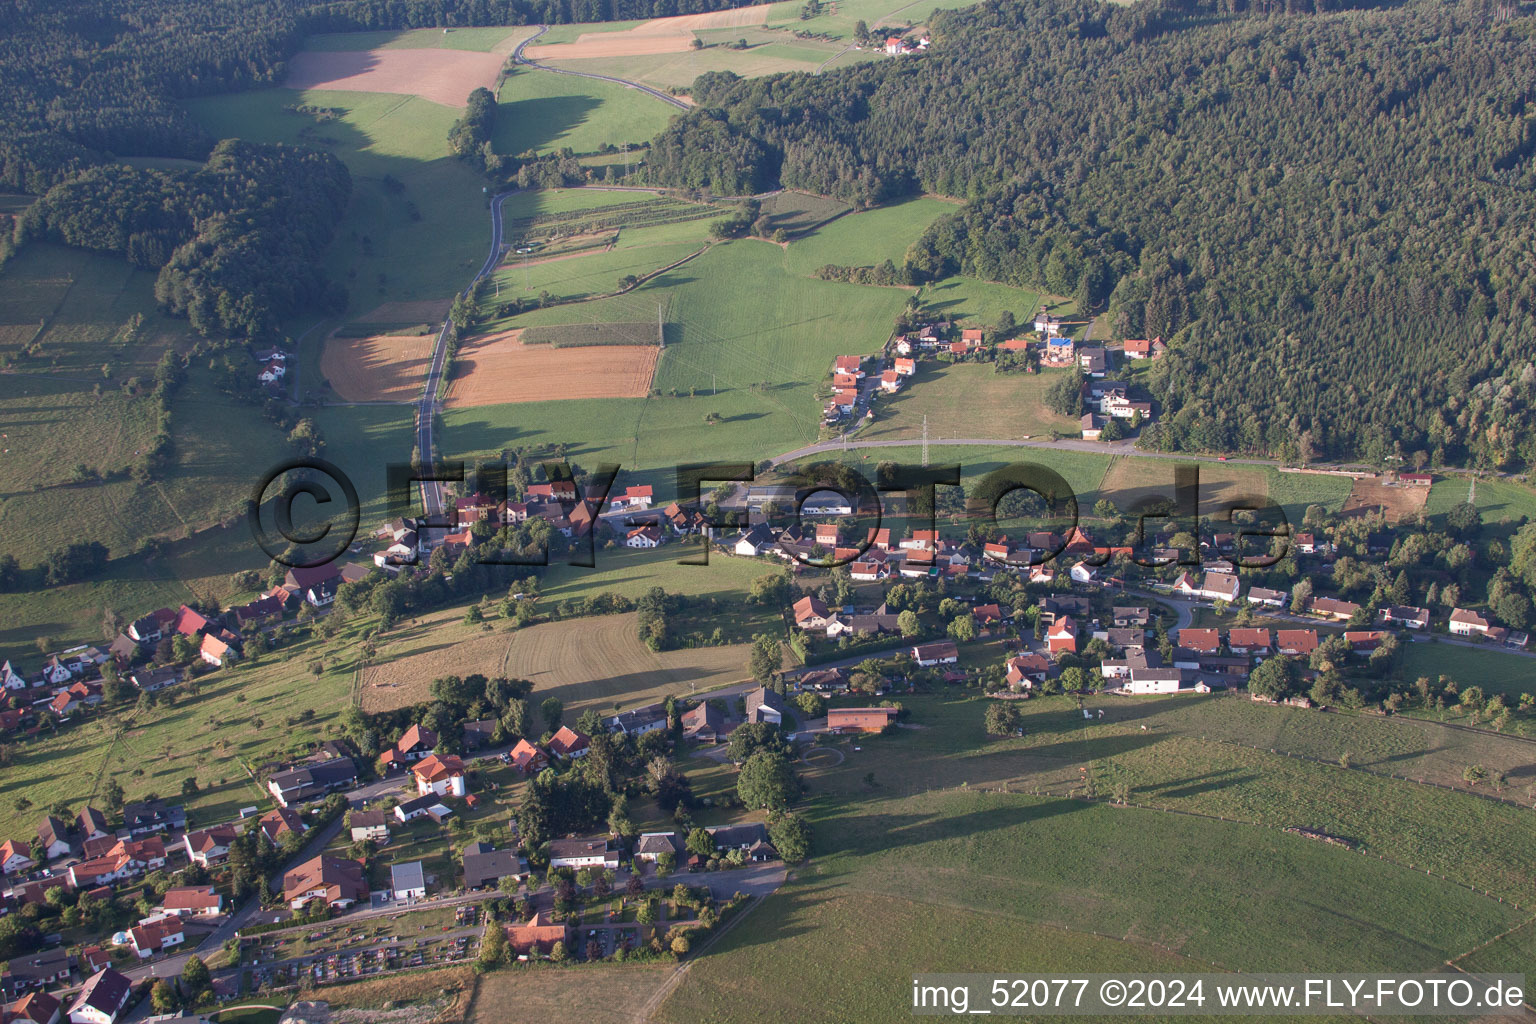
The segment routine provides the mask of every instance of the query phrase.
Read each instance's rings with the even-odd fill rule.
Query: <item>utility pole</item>
[[[662,303],[658,303],[657,309],[658,311],[658,348],[664,350],[665,345],[664,324],[664,308]]]
[[[927,468],[929,464],[929,442],[927,417],[925,413],[923,420],[922,455],[922,467]]]

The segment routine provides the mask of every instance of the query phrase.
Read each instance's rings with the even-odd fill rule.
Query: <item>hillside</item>
[[[1146,441],[1163,449],[1244,451],[1294,459],[1415,457],[1499,468],[1535,464],[1533,289],[1526,268],[1533,220],[1531,86],[1536,77],[1528,4],[1497,20],[1478,7],[1423,4],[1267,17],[1193,2],[1114,5],[1025,1],[940,15],[929,55],[843,69],[818,78],[705,76],[694,86],[699,108],[657,136],[650,175],[698,187],[799,187],[870,205],[921,191],[969,197],[965,210],[935,225],[906,255],[906,272],[915,284],[956,272],[1077,297],[1079,308],[1107,306],[1114,337],[1164,337],[1174,344],[1150,384],[1169,412]]]

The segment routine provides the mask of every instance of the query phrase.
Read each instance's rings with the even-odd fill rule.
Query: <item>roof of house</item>
[[[724,713],[708,701],[702,701],[697,705],[682,714],[681,723],[686,731],[698,731],[704,729],[709,729],[718,732],[725,726],[727,719]]]
[[[684,844],[681,834],[676,832],[643,833],[636,843],[634,850],[635,855],[645,854],[656,855],[669,852],[675,854],[682,852]]]
[[[391,866],[391,888],[396,891],[416,889],[424,889],[426,884],[423,864],[420,860],[403,863],[396,863]]]
[[[321,854],[285,873],[283,880],[284,899],[290,902],[305,893],[319,889],[327,889],[326,898],[330,902],[341,900],[357,900],[368,893],[361,864],[356,861],[333,857]]]
[[[38,836],[45,847],[50,846],[57,842],[68,842],[70,830],[68,826],[58,818],[51,814],[45,816],[38,828]]]
[[[173,936],[184,934],[184,925],[176,915],[169,916],[138,925],[130,930],[133,945],[140,950],[159,950],[166,941]]]
[[[1212,628],[1188,628],[1177,631],[1177,643],[1182,646],[1194,651],[1205,653],[1211,653],[1219,650],[1221,643],[1219,630]]]
[[[475,852],[466,852],[463,861],[466,886],[473,888],[509,875],[520,875],[526,872],[526,865],[516,850],[487,850]]]
[[[10,1007],[11,1020],[28,1020],[34,1024],[49,1024],[60,1011],[61,1003],[55,996],[43,991],[30,991]]]
[[[554,840],[549,843],[549,854],[551,858],[573,858],[606,855],[609,851],[608,839],[576,839]]]
[[[913,648],[914,657],[918,660],[926,660],[958,657],[958,648],[954,641],[947,640],[923,645],[918,645]]]
[[[186,835],[186,842],[189,849],[198,853],[206,853],[221,846],[226,848],[238,838],[239,833],[232,824],[220,824],[207,829],[191,832]]]
[[[432,754],[413,765],[412,772],[418,779],[428,783],[433,783],[446,779],[463,776],[465,772],[464,762],[456,756]]]
[[[188,887],[176,887],[166,890],[162,900],[162,906],[167,910],[217,908],[221,906],[221,898],[211,886],[192,886]]]
[[[1309,653],[1318,646],[1318,636],[1316,631],[1312,629],[1282,629],[1276,631],[1276,647],[1282,650],[1294,651],[1304,654]]]
[[[795,602],[792,609],[795,620],[798,622],[814,618],[828,618],[829,610],[825,603],[813,596],[807,595]]]
[[[1455,608],[1449,616],[1449,621],[1453,623],[1464,624],[1486,629],[1491,625],[1491,621],[1478,613],[1467,609]]]
[[[568,755],[587,749],[590,745],[590,738],[584,734],[572,729],[567,726],[562,726],[551,738],[549,742],[549,748],[557,754]]]
[[[304,831],[302,817],[290,808],[277,808],[263,815],[259,820],[259,826],[269,840],[275,842],[288,832],[298,833]]]
[[[89,1008],[109,1017],[115,1016],[126,1002],[131,991],[131,983],[128,977],[111,968],[106,968],[86,981],[81,991],[70,1007],[70,1016],[83,1009]]]
[[[525,738],[522,738],[514,747],[509,755],[513,763],[520,768],[525,768],[534,761],[546,757],[542,750]]]
[[[1271,634],[1268,628],[1231,628],[1228,634],[1228,642],[1230,647],[1268,647],[1271,642]]]

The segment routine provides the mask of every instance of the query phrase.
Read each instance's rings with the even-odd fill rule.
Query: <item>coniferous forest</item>
[[[1427,0],[1346,10],[1270,4],[1266,11],[1180,0],[1152,0],[1130,7],[1069,0],[992,1],[936,18],[934,51],[923,57],[864,64],[824,76],[784,75],[747,81],[725,72],[703,76],[693,90],[699,109],[672,124],[652,147],[652,179],[731,194],[779,185],[829,193],[866,206],[924,191],[967,198],[961,212],[933,226],[907,254],[903,273],[916,284],[958,271],[1016,285],[1039,285],[1107,312],[1114,337],[1162,337],[1173,345],[1151,376],[1164,413],[1143,442],[1163,449],[1239,451],[1281,456],[1465,462],[1486,467],[1536,466],[1536,244],[1536,19],[1532,5]]]

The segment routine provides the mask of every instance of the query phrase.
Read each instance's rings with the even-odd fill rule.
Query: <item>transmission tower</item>
[[[927,417],[925,413],[923,420],[922,453],[922,465],[925,469],[929,464],[929,438]]]

